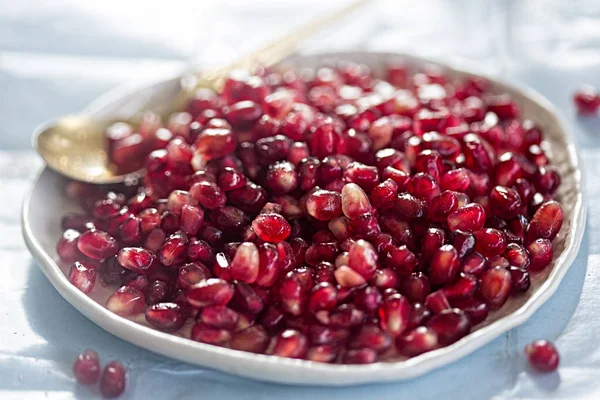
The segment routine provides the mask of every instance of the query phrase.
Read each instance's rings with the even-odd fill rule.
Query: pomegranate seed
[[[391,335],[395,337],[401,334],[406,328],[410,317],[411,307],[409,301],[403,296],[399,294],[394,294],[384,299],[378,311],[381,328]]]
[[[294,330],[288,329],[276,336],[272,342],[272,348],[269,353],[269,354],[282,357],[293,358],[297,358],[301,359],[305,357],[308,350],[308,339],[301,333]]]
[[[210,279],[210,272],[207,267],[201,264],[195,263],[189,263],[184,265],[179,269],[177,277],[177,286],[183,289],[187,289],[192,286],[197,284],[206,279]]]
[[[476,250],[483,255],[487,257],[491,257],[503,254],[507,247],[507,242],[504,233],[496,229],[490,228],[485,228],[474,233],[476,241]]]
[[[531,240],[541,238],[552,240],[554,239],[562,226],[563,218],[563,210],[561,205],[553,200],[542,204],[539,208],[538,208],[530,222],[527,232],[528,238]]]
[[[291,227],[284,217],[278,214],[272,213],[258,215],[252,223],[252,227],[255,233],[264,241],[276,243],[285,240],[291,232]]]
[[[448,215],[458,208],[458,198],[454,192],[448,191],[444,191],[444,192],[428,201],[428,207],[427,205],[428,215],[428,219],[429,219],[435,222],[443,222],[447,219]]]
[[[524,352],[529,362],[534,368],[540,372],[551,372],[557,369],[559,362],[559,355],[555,346],[550,342],[546,340],[537,340],[525,346]]]
[[[191,333],[191,339],[195,341],[219,346],[223,346],[230,342],[232,335],[230,331],[213,327],[207,325],[202,322],[198,322],[192,326]]]
[[[214,305],[227,305],[234,295],[234,290],[232,285],[222,279],[211,278],[211,279],[204,280],[188,288],[186,293],[188,302],[195,307],[204,307]]]
[[[481,279],[480,296],[492,307],[497,308],[502,306],[507,299],[511,291],[511,274],[507,269],[497,266],[484,272]]]
[[[437,314],[427,321],[426,326],[436,333],[440,344],[444,346],[451,344],[455,342],[468,334],[471,328],[471,324],[466,314],[460,309],[453,308],[453,309],[444,310]]]
[[[438,184],[434,178],[430,175],[425,173],[417,173],[408,181],[407,188],[409,193],[413,195],[417,198],[426,201],[431,201],[432,199],[440,194],[440,189]]]
[[[362,348],[364,349],[350,350],[344,355],[344,362],[348,364],[370,364],[376,362],[378,357],[376,352],[374,350],[367,348]]]
[[[61,260],[68,263],[71,263],[83,257],[81,253],[78,248],[78,241],[80,236],[79,232],[73,229],[68,229],[63,232],[63,234],[57,246],[56,251]]]
[[[263,328],[259,325],[254,325],[235,333],[234,334],[231,340],[230,347],[236,350],[246,351],[254,353],[263,353],[267,348],[269,341],[269,337]]]
[[[83,263],[76,261],[71,267],[69,274],[69,281],[76,287],[83,292],[87,294],[91,292],[94,287],[96,278],[96,268],[90,263]]]
[[[142,313],[145,307],[145,300],[143,292],[132,286],[122,286],[107,299],[106,306],[108,309],[116,314],[123,316],[128,316]]]
[[[376,326],[368,325],[362,327],[352,338],[348,344],[349,349],[356,349],[367,348],[373,350],[379,354],[383,353],[391,347],[392,343],[391,336]]]
[[[473,232],[481,230],[485,224],[486,214],[484,209],[480,204],[474,203],[470,203],[457,209],[449,214],[447,218],[447,222],[449,227],[453,232],[458,230],[466,232]]]
[[[114,256],[103,261],[98,271],[101,281],[104,286],[119,285],[123,284],[123,280],[129,271],[120,266],[117,261],[117,257]]]
[[[341,215],[342,211],[342,202],[340,194],[335,192],[324,190],[317,190],[309,196],[306,201],[306,209],[309,215],[321,221],[327,221],[332,219]]]
[[[73,369],[75,377],[79,383],[89,385],[97,383],[100,377],[101,370],[100,369],[100,363],[98,353],[92,349],[88,349],[78,355],[73,365]]]
[[[399,353],[408,357],[413,357],[435,349],[439,347],[438,338],[437,334],[434,330],[424,326],[421,326],[401,336],[396,339],[396,346]]]
[[[429,278],[432,284],[442,284],[450,282],[458,274],[460,263],[458,256],[458,253],[454,247],[450,245],[444,245],[433,253],[430,263]]]
[[[426,307],[434,313],[439,313],[444,310],[451,308],[448,300],[443,290],[438,290],[426,296],[425,303]]]
[[[463,299],[473,296],[476,291],[478,286],[478,282],[477,278],[473,275],[464,273],[461,273],[456,281],[452,284],[446,286],[442,289],[447,298],[451,301]]]
[[[145,249],[133,247],[127,247],[120,250],[117,256],[118,263],[123,267],[139,274],[147,274],[154,265],[156,259],[152,252]]]
[[[146,319],[151,325],[160,330],[168,332],[173,332],[179,330],[183,325],[185,321],[182,314],[180,306],[174,303],[158,303],[147,308],[145,315]]]
[[[202,309],[200,314],[200,318],[204,324],[211,326],[215,328],[223,329],[233,331],[237,325],[240,318],[239,314],[235,311],[225,306],[210,306]]]
[[[124,392],[126,384],[126,371],[122,364],[118,361],[111,361],[103,369],[100,379],[100,391],[104,398],[115,398],[119,396]]]
[[[363,214],[369,213],[371,210],[371,204],[366,194],[360,186],[354,183],[346,183],[342,189],[341,198],[343,214],[350,219],[354,219]]]
[[[356,272],[357,272],[367,280],[373,276],[377,267],[378,254],[370,243],[364,240],[360,239],[350,246],[349,255],[349,262],[348,266]]]
[[[452,303],[453,306],[458,308],[464,312],[468,317],[470,324],[474,326],[484,321],[487,317],[489,312],[489,308],[486,302],[475,297],[471,297],[471,298],[459,300],[454,300]]]
[[[167,238],[167,239],[161,247],[159,251],[158,257],[161,263],[166,266],[171,266],[179,264],[185,260],[187,253],[188,237],[182,232],[176,232]]]
[[[358,162],[352,162],[347,166],[343,176],[346,182],[354,183],[361,187],[367,191],[371,191],[379,182],[379,173],[376,167],[369,166]]]
[[[227,199],[225,195],[221,189],[214,183],[210,182],[198,182],[193,185],[190,189],[190,193],[191,197],[197,200],[204,208],[213,209],[224,206]]]
[[[509,266],[509,270],[511,277],[511,285],[513,293],[523,293],[529,290],[531,284],[529,272],[525,269],[513,266]]]
[[[90,230],[81,234],[77,243],[78,250],[85,255],[95,260],[103,260],[115,255],[119,250],[118,245],[115,239],[105,232],[98,230]]]
[[[489,266],[488,262],[484,256],[477,252],[473,252],[464,257],[462,262],[461,269],[462,272],[470,274],[477,276],[481,275]]]
[[[245,242],[239,246],[231,263],[230,269],[233,278],[235,279],[244,281],[249,283],[253,283],[257,280],[259,271],[259,255],[258,250],[255,244],[250,242]]]
[[[553,252],[553,247],[551,242],[547,239],[540,238],[534,241],[527,246],[527,250],[529,251],[530,255],[530,264],[529,269],[534,271],[538,271],[543,269],[547,267],[552,260]]]
[[[589,115],[596,114],[600,108],[600,96],[595,88],[589,85],[584,85],[574,94],[573,99],[579,113],[583,115]]]
[[[331,283],[327,282],[323,282],[314,286],[309,297],[308,307],[311,312],[315,312],[321,310],[331,310],[336,306],[337,302],[337,290]]]

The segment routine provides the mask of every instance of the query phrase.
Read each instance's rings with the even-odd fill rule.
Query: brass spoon
[[[108,159],[105,134],[106,129],[113,121],[102,121],[86,115],[74,115],[63,117],[39,128],[34,138],[34,147],[50,168],[63,175],[76,180],[96,184],[109,184],[120,183],[130,179],[136,179],[144,174],[143,170],[128,174],[119,175]],[[182,79],[180,91],[172,102],[171,110],[181,109],[197,88],[204,87],[219,91],[230,71],[237,69],[250,70],[258,66],[270,66],[293,54],[301,42],[340,19],[360,6],[368,2],[368,0],[356,0],[345,7],[299,28],[261,49],[223,68],[199,74],[192,79]]]

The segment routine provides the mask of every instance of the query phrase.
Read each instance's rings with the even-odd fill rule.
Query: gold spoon
[[[86,115],[74,115],[63,117],[39,128],[34,138],[34,147],[50,168],[63,175],[76,180],[96,184],[107,184],[120,183],[130,179],[136,179],[144,174],[143,170],[128,174],[119,175],[108,159],[105,132],[107,128],[113,121],[102,121]],[[181,109],[191,97],[195,89],[203,87],[219,91],[231,70],[240,69],[251,70],[258,66],[270,66],[293,54],[301,42],[340,19],[370,0],[356,0],[341,9],[302,26],[274,42],[259,50],[236,61],[228,66],[211,71],[198,74],[191,79],[182,79],[180,91],[172,101],[172,111]]]

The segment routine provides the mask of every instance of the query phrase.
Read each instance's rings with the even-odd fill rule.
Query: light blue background
[[[551,100],[565,116],[578,141],[585,168],[590,204],[587,231],[578,257],[555,295],[526,323],[460,361],[418,379],[402,383],[369,385],[343,389],[285,386],[255,382],[169,360],[119,340],[94,325],[63,300],[44,277],[22,243],[18,218],[21,200],[41,162],[29,147],[32,129],[46,118],[77,111],[106,90],[131,81],[155,79],[193,65],[221,65],[298,23],[343,2],[261,0],[212,2],[174,0],[154,5],[141,1],[84,2],[71,0],[0,2],[0,213],[0,399],[48,398],[61,399],[99,397],[74,383],[70,367],[76,354],[87,346],[97,349],[104,361],[119,358],[128,368],[128,387],[123,399],[349,399],[538,399],[600,399],[600,353],[597,336],[600,331],[600,256],[600,183],[600,118],[577,118],[571,99],[572,92],[583,82],[600,86],[600,2],[594,1],[380,1],[308,44],[309,49],[357,49],[413,51],[443,59],[460,58],[474,61],[486,69],[531,86]],[[530,372],[523,363],[522,349],[531,339],[553,339],[562,355],[558,373],[543,376]]]

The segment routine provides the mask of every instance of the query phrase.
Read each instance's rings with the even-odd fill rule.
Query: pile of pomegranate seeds
[[[559,355],[557,349],[551,342],[544,340],[537,340],[527,345],[524,350],[526,356],[531,366],[540,372],[551,372],[556,370],[559,364]]]
[[[174,114],[164,126],[157,116],[147,113],[138,127],[118,125],[110,128],[116,151],[130,164],[144,161],[148,173],[139,187],[99,188],[70,182],[66,192],[81,200],[85,213],[65,215],[57,253],[71,268],[69,280],[86,294],[99,284],[114,289],[105,307],[124,317],[144,314],[149,325],[166,332],[188,331],[192,340],[239,350],[331,363],[370,363],[399,356],[411,357],[457,342],[509,299],[529,290],[531,275],[549,266],[553,255],[552,241],[561,229],[564,209],[553,199],[561,179],[544,152],[543,131],[533,121],[519,119],[519,105],[506,94],[492,92],[489,83],[479,77],[455,82],[434,66],[413,72],[396,64],[387,69],[387,81],[374,77],[366,66],[343,62],[335,67],[279,73],[263,70],[254,75],[233,74],[220,95],[202,88],[184,112]],[[146,159],[140,155],[139,144],[148,142],[153,150]]]
[[[593,115],[597,114],[600,107],[600,95],[597,89],[589,85],[584,85],[574,94],[573,99],[577,108],[579,113],[583,115]]]
[[[100,379],[100,391],[104,398],[115,398],[121,395],[125,389],[126,381],[126,371],[122,364],[118,361],[109,362],[101,372],[98,352],[88,349],[78,355],[73,365],[74,374],[78,382],[87,385],[96,384]]]

